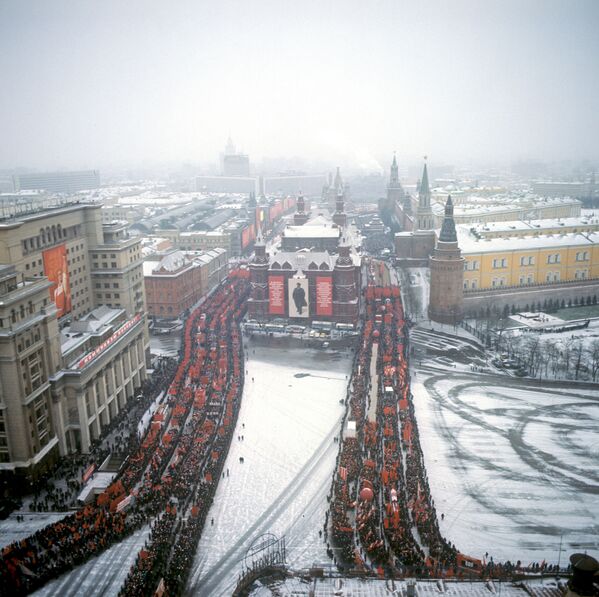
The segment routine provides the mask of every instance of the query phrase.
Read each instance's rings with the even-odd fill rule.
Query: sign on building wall
[[[58,317],[62,317],[66,313],[70,312],[72,307],[71,298],[71,293],[67,263],[66,248],[64,244],[43,251],[43,256],[44,272],[49,281],[53,283],[50,289],[50,296],[57,308],[58,312]]]
[[[304,277],[300,278],[292,277],[294,278],[289,279],[288,286],[289,312],[289,317],[294,317],[305,318],[309,317],[309,292],[308,279]]]
[[[269,276],[269,313],[275,315],[285,315],[284,286],[284,276]]]
[[[332,280],[330,277],[318,276],[316,279],[316,314],[319,316],[333,316],[332,294],[333,296],[332,287]]]

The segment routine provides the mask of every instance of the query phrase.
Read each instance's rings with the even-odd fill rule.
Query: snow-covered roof
[[[565,228],[573,228],[577,227],[586,228],[590,228],[599,227],[599,215],[594,216],[586,216],[559,218],[553,218],[523,221],[522,220],[508,221],[492,222],[481,224],[476,224],[471,226],[475,231],[483,236],[487,233],[500,233],[504,232],[509,235],[510,232],[517,231],[540,231],[544,229]]]
[[[577,233],[499,238],[478,238],[471,233],[467,225],[457,225],[458,244],[463,255],[494,252],[495,253],[517,251],[532,249],[547,249],[571,246],[589,247],[599,243],[599,233]]]
[[[294,226],[292,225],[287,227],[284,232],[284,236],[288,238],[339,238],[340,234],[340,230],[338,227],[331,224],[317,225],[306,224],[302,226]]]

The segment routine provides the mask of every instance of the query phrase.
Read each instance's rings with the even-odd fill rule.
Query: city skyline
[[[197,161],[204,165],[216,163],[228,135],[255,163],[274,155],[300,156],[312,160],[331,160],[360,172],[386,171],[392,149],[406,160],[429,153],[437,162],[583,159],[599,160],[599,122],[593,112],[592,99],[599,89],[599,42],[594,34],[599,20],[599,6],[593,2],[491,2],[482,4],[463,0],[446,5],[440,2],[380,2],[374,6],[333,1],[325,5],[309,2],[296,6],[264,1],[248,5],[230,2],[201,5],[183,1],[174,7],[161,3],[37,3],[24,5],[6,0],[0,6],[2,36],[0,60],[6,90],[0,102],[0,124],[6,141],[0,153],[0,168],[102,168],[127,163]]]

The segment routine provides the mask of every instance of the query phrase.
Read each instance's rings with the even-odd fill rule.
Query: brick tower
[[[254,260],[249,264],[250,274],[250,296],[248,300],[248,314],[252,317],[261,317],[268,315],[269,300],[268,285],[269,256],[266,252],[266,246],[263,238],[261,229],[259,229],[254,249],[255,253]]]
[[[335,211],[332,217],[333,222],[341,228],[345,227],[347,223],[347,216],[345,212],[344,201],[344,194],[342,190],[339,190],[337,196],[335,207]]]
[[[464,259],[458,246],[457,236],[453,216],[453,203],[449,195],[445,208],[445,214],[439,238],[430,260],[430,293],[428,313],[430,319],[441,323],[454,324],[460,321],[463,315],[463,275]]]
[[[357,320],[359,313],[359,293],[360,289],[359,272],[355,266],[350,251],[350,247],[343,238],[338,247],[339,252],[333,271],[333,311],[335,314],[335,318],[341,321],[352,322]]]
[[[294,225],[303,225],[309,220],[309,215],[306,210],[305,200],[301,191],[297,200],[297,210],[294,216]]]

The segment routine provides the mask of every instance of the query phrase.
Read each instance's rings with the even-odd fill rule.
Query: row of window
[[[519,276],[519,285],[529,285],[535,283],[534,276],[533,274],[528,274]],[[559,282],[561,278],[559,270],[554,272],[547,272],[545,278],[545,282]],[[491,284],[492,287],[498,287],[507,285],[506,277],[497,277],[492,279]],[[464,290],[472,290],[477,289],[478,285],[477,280],[464,280]],[[575,280],[583,280],[588,279],[588,270],[575,270]]]
[[[480,262],[476,260],[464,261],[464,271],[478,271],[480,268]],[[507,258],[497,258],[493,260],[492,265],[493,269],[500,269],[509,267]],[[520,256],[520,266],[530,266],[535,265],[535,256]],[[590,255],[590,251],[580,251],[576,253],[576,262],[584,262],[589,261]],[[547,255],[546,262],[548,264],[557,264],[561,263],[561,254],[558,253]]]

